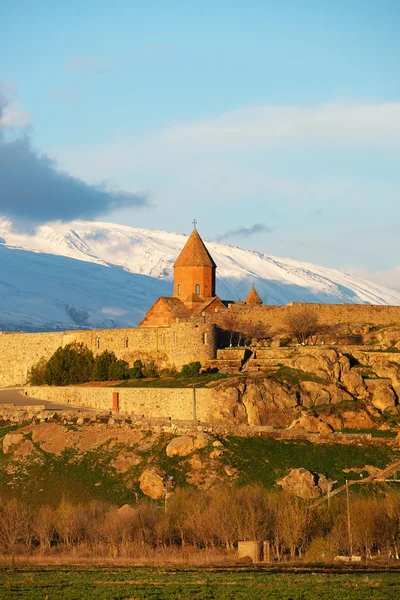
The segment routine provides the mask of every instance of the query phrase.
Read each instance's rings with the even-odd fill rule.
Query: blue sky
[[[396,0],[236,0],[92,1],[63,3],[56,0],[35,2],[15,0],[3,10],[0,26],[0,79],[8,102],[3,117],[8,114],[8,136],[29,135],[31,146],[55,160],[60,168],[90,184],[105,182],[111,187],[147,197],[147,203],[100,203],[96,218],[135,226],[188,232],[195,216],[201,233],[209,239],[218,239],[280,256],[287,256],[351,271],[395,287],[400,287],[400,254],[398,245],[400,185],[400,2]]]

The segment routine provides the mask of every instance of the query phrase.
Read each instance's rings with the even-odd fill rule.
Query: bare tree
[[[316,334],[319,329],[318,315],[311,307],[304,307],[288,311],[284,318],[284,326],[287,333],[296,339],[298,343],[305,343],[312,335]]]

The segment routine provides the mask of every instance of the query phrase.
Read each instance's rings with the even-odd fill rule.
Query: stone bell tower
[[[194,228],[185,245],[177,259],[174,265],[174,290],[173,297],[178,298],[191,310],[204,301],[215,296],[215,279],[216,265],[204,244],[196,228],[196,221],[194,221]]]

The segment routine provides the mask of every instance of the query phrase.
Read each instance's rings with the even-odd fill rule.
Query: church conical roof
[[[263,303],[253,284],[252,288],[249,293],[245,300],[246,305],[247,304],[263,304]]]
[[[193,230],[180,254],[177,259],[174,266],[177,267],[193,267],[197,266],[210,267],[217,267],[196,229]]]

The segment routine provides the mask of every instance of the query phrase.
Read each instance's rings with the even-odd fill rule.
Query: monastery
[[[320,323],[324,325],[344,324],[362,328],[367,325],[382,326],[400,322],[400,307],[347,304],[308,304],[292,303],[286,306],[264,305],[254,286],[243,302],[221,299],[216,294],[216,265],[195,227],[174,265],[174,284],[172,297],[160,297],[148,311],[137,328],[93,330],[78,330],[36,333],[16,333],[0,332],[0,386],[18,386],[26,383],[30,369],[41,360],[48,360],[57,349],[73,342],[84,343],[95,355],[107,350],[132,365],[137,358],[144,362],[153,361],[159,369],[174,367],[179,370],[184,364],[199,360],[203,366],[217,363],[227,342],[227,330],[239,331],[242,324],[250,323],[259,325],[265,330],[271,327],[276,330],[284,323],[288,312],[311,306],[318,315]]]
[[[141,327],[169,326],[176,321],[186,321],[212,313],[224,311],[235,302],[220,299],[216,294],[216,264],[207,249],[195,226],[190,236],[174,265],[174,289],[172,297],[161,297],[155,302],[139,325]],[[251,306],[261,306],[263,302],[253,286],[244,303]]]

